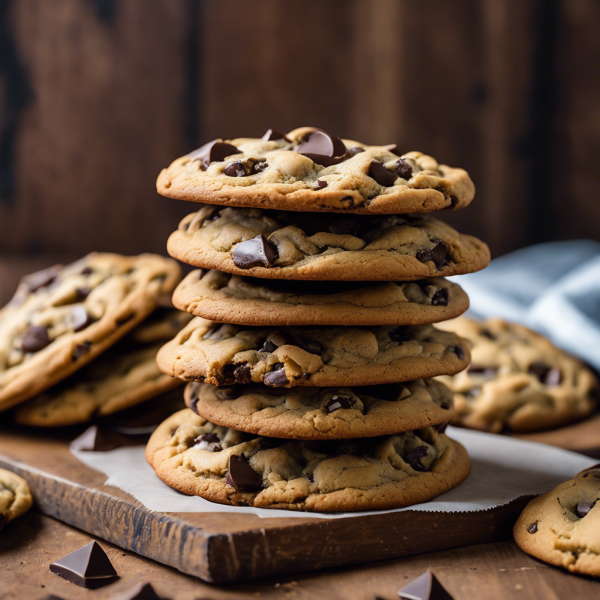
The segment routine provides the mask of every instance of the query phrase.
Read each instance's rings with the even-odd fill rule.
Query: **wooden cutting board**
[[[505,539],[511,536],[512,525],[529,498],[521,498],[504,507],[473,513],[442,513],[413,511],[330,520],[288,517],[262,519],[256,515],[225,513],[153,513],[123,491],[104,484],[106,476],[81,464],[69,451],[68,442],[78,433],[71,431],[62,435],[12,428],[0,430],[0,465],[22,475],[30,484],[38,510],[124,548],[210,582],[225,583],[369,562],[431,551]]]

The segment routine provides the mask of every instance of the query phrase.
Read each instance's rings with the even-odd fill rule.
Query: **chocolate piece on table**
[[[138,445],[144,442],[135,440],[119,433],[92,425],[74,440],[70,443],[70,449],[76,451],[109,451],[120,447]]]
[[[245,456],[231,455],[228,462],[228,472],[226,478],[226,484],[230,485],[235,488],[238,492],[258,492],[262,487],[262,477],[255,471],[251,467],[248,460]]]
[[[286,375],[285,368],[283,363],[276,363],[273,370],[265,374],[263,381],[267,385],[275,387],[280,386],[286,385],[289,381]]]
[[[97,542],[94,541],[75,551],[56,562],[51,564],[49,568],[53,572],[73,583],[82,587],[93,589],[109,584],[117,579],[118,575],[105,552]]]
[[[32,325],[28,327],[23,336],[22,341],[22,350],[25,352],[36,352],[46,347],[50,342],[47,328],[45,327]]]
[[[113,596],[111,600],[167,600],[169,599],[158,596],[151,583],[147,582],[141,582],[119,594]]]
[[[396,175],[385,168],[383,164],[377,161],[373,160],[370,165],[368,174],[372,178],[381,186],[389,187],[393,185],[396,179]]]
[[[260,234],[254,238],[244,241],[237,245],[232,254],[233,261],[236,266],[243,269],[247,269],[258,266],[268,267],[272,266],[278,255],[276,247],[267,241],[263,235]]]
[[[399,597],[404,600],[454,600],[431,571],[427,570],[426,572],[399,590],[398,593]]]
[[[395,169],[397,176],[407,180],[412,177],[412,168],[404,159],[400,158],[395,165]]]

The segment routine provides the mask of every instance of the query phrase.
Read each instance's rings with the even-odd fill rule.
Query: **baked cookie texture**
[[[32,498],[29,486],[25,480],[10,471],[4,469],[0,469],[0,530],[9,522],[27,512],[32,505]]]
[[[189,381],[196,381],[222,385],[256,382],[275,387],[316,386],[354,386],[407,381],[458,372],[469,364],[470,356],[466,342],[453,333],[439,331],[430,325],[420,326],[359,328],[355,327],[289,328],[255,328],[215,323],[196,317],[171,341],[161,348],[157,356],[158,366],[165,374]]]
[[[181,220],[178,230],[169,237],[167,248],[171,256],[194,266],[269,279],[375,281],[404,281],[463,274],[477,271],[489,265],[490,253],[486,244],[474,237],[460,234],[450,226],[428,215],[394,215],[371,217],[342,218],[338,215],[274,211],[252,208],[225,208],[205,206]]]
[[[350,140],[340,140],[314,128],[301,128],[287,134],[277,133],[269,139],[238,138],[231,140],[215,140],[219,146],[210,148],[211,143],[175,161],[160,173],[157,182],[157,191],[167,197],[210,204],[282,209],[293,211],[315,211],[372,214],[391,214],[432,211],[447,208],[462,208],[471,203],[476,188],[466,171],[439,164],[435,159],[420,152],[400,153],[394,146],[370,146]]]
[[[134,257],[126,257],[114,254],[93,253],[66,267],[56,266],[23,278],[12,301],[0,311],[0,410],[5,410],[38,394],[86,365],[131,330],[155,309],[160,297],[171,292],[180,279],[180,269],[174,261],[156,255],[146,254]]]
[[[348,439],[388,435],[433,426],[446,426],[453,413],[453,396],[448,388],[434,379],[395,384],[360,387],[315,388],[299,387],[289,389],[271,388],[258,384],[241,386],[221,387],[200,383],[189,383],[185,390],[185,403],[192,411],[215,424],[262,436],[298,439]]]
[[[600,577],[600,497],[600,464],[580,473],[572,479],[560,485],[552,491],[536,498],[527,505],[514,526],[513,533],[516,542],[523,551],[550,564],[567,569],[572,572]]]
[[[180,492],[224,504],[296,510],[331,512],[390,509],[426,501],[454,487],[467,477],[471,467],[468,455],[462,446],[431,428],[390,436],[342,442],[315,442],[282,440],[254,436],[214,425],[187,409],[168,418],[151,436],[146,453],[148,462],[163,481]]]
[[[24,425],[43,427],[65,426],[85,422],[121,411],[164,393],[182,384],[180,380],[163,375],[156,364],[156,354],[165,341],[170,339],[190,320],[190,316],[179,311],[158,308],[150,317],[114,346],[87,366],[50,389],[15,408],[13,414],[15,421]]]
[[[335,282],[266,280],[240,276],[213,270],[207,272],[196,270],[188,274],[175,290],[173,302],[177,308],[209,320],[255,326],[318,325],[341,326],[347,325],[358,326],[413,325],[434,323],[459,316],[469,307],[468,297],[461,287],[442,278],[434,278],[413,282]]]
[[[529,432],[550,429],[587,417],[596,408],[598,393],[598,381],[591,371],[581,362],[556,347],[545,337],[525,327],[496,318],[481,322],[464,317],[438,324],[439,329],[453,332],[468,340],[471,347],[472,362],[468,369],[452,377],[438,378],[455,392],[455,416],[452,423],[476,429],[498,432],[505,430],[516,432]]]

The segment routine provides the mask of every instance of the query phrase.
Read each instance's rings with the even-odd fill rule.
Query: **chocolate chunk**
[[[220,437],[214,433],[207,433],[197,437],[194,441],[194,448],[211,452],[219,452],[222,450],[221,441]]]
[[[459,360],[463,360],[465,357],[465,353],[464,349],[460,346],[453,346],[455,347],[450,347],[449,350],[455,353],[459,359]]]
[[[370,165],[368,173],[370,177],[374,179],[379,185],[387,187],[393,186],[396,179],[396,175],[392,173],[385,168],[383,164],[377,161],[373,160]]]
[[[538,530],[537,521],[528,526],[527,529],[528,533],[533,534],[535,534]]]
[[[260,234],[254,238],[240,243],[235,249],[232,254],[233,261],[236,266],[243,269],[247,269],[258,266],[271,267],[279,255],[275,246],[267,241],[263,235]]]
[[[412,177],[412,168],[404,159],[400,158],[395,165],[395,170],[398,177],[408,180]]]
[[[575,511],[577,515],[581,518],[583,518],[588,515],[590,511],[595,505],[597,501],[590,503],[584,501],[580,501],[577,505]]]
[[[492,379],[496,376],[498,369],[494,367],[475,365],[477,364],[472,364],[467,368],[467,373],[481,375],[487,379]]]
[[[227,165],[224,170],[225,174],[232,177],[244,177],[248,175],[248,174],[244,165],[241,161],[235,161],[237,162],[232,162]]]
[[[112,450],[121,447],[134,446],[143,443],[143,441],[128,437],[116,432],[105,428],[101,428],[96,425],[92,425],[70,443],[71,450],[80,451],[92,451],[103,452]]]
[[[22,350],[25,352],[36,352],[46,347],[50,342],[47,328],[45,327],[32,325],[28,327],[23,336],[21,344]]]
[[[284,386],[288,384],[289,382],[285,372],[285,367],[283,363],[276,363],[273,368],[273,370],[265,374],[263,380],[265,384],[273,387]]]
[[[113,582],[118,578],[117,573],[105,552],[97,542],[94,541],[66,556],[56,562],[51,564],[49,568],[53,572],[73,583],[79,586],[91,589],[98,588]]]
[[[399,597],[404,600],[454,600],[431,571],[427,570],[424,574],[420,576],[399,590],[398,593]]]
[[[360,225],[356,220],[352,219],[337,219],[329,224],[328,228],[331,233],[338,235],[354,235],[358,233]]]
[[[276,129],[268,129],[266,133],[260,138],[264,141],[273,141],[277,140],[282,139],[286,141],[289,141],[284,133]]]
[[[352,157],[360,153],[366,152],[365,151],[363,148],[359,147],[354,147],[347,150],[347,154],[348,154]]]
[[[448,290],[444,288],[440,288],[432,295],[431,301],[433,306],[447,306],[448,302]]]
[[[553,387],[560,385],[562,378],[562,372],[556,367],[551,367],[540,361],[536,361],[529,366],[528,372],[536,376],[542,384]]]
[[[310,132],[304,136],[301,142],[294,150],[296,152],[308,157],[316,163],[326,167],[338,164],[350,157],[346,152],[346,148],[341,139],[330,135],[324,131],[318,130]]]
[[[422,464],[422,459],[427,456],[427,446],[419,446],[409,451],[403,458],[405,462],[409,464],[414,470],[419,471],[425,471],[425,468]]]
[[[63,268],[63,265],[55,265],[48,268],[27,275],[21,278],[21,283],[26,285],[30,292],[34,292],[52,283]]]
[[[84,329],[94,322],[94,320],[87,312],[84,306],[78,304],[73,310],[70,316],[71,324],[75,332],[78,332]]]
[[[326,181],[318,180],[316,182],[316,189],[322,189],[326,188],[328,184],[327,183]]]
[[[243,384],[251,382],[251,369],[247,362],[240,364],[228,364],[222,369],[221,378],[221,384],[230,385],[230,384],[241,383]]]
[[[399,326],[389,331],[389,336],[392,341],[402,343],[409,341],[412,339],[411,331],[408,326]]]
[[[189,156],[191,161],[200,160],[204,170],[213,162],[223,161],[227,157],[234,154],[239,154],[241,151],[236,147],[231,144],[223,142],[219,139],[216,139],[206,144],[205,144],[193,152]]]
[[[153,587],[150,583],[139,583],[120,594],[111,596],[111,600],[169,600],[165,598],[159,597]]]
[[[71,355],[72,362],[75,362],[81,357],[88,353],[92,345],[92,341],[84,341],[83,343],[76,346]]]
[[[355,399],[351,397],[338,394],[334,394],[326,404],[325,407],[329,414],[340,409],[352,409],[355,405]]]
[[[438,269],[447,264],[446,258],[447,249],[445,243],[440,240],[435,239],[430,241],[437,243],[432,249],[421,250],[417,252],[416,257],[420,262],[425,263],[430,261],[434,262],[436,268]]]
[[[230,485],[235,488],[238,492],[258,492],[262,487],[262,477],[255,471],[251,467],[248,460],[245,456],[230,455],[228,465],[228,472],[226,478],[226,484]]]
[[[263,345],[261,349],[258,351],[263,352],[265,352],[270,353],[276,350],[277,346],[272,342],[268,340],[266,340]]]

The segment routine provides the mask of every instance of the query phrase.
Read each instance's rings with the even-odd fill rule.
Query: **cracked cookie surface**
[[[205,272],[198,270],[188,274],[175,290],[173,301],[177,308],[210,320],[256,326],[315,325],[347,325],[364,326],[429,324],[457,317],[469,308],[468,298],[461,287],[442,278],[427,279],[415,282],[300,282],[258,279],[214,271]]]
[[[486,244],[474,237],[460,234],[450,226],[428,215],[393,215],[377,217],[344,217],[328,214],[298,213],[257,209],[206,206],[182,219],[177,231],[170,235],[167,246],[170,255],[193,266],[270,279],[376,281],[404,281],[463,274],[480,270],[489,264],[490,254]]]
[[[10,471],[4,469],[0,469],[0,530],[9,522],[27,512],[32,504],[32,496],[28,484],[24,479]]]
[[[462,208],[470,203],[474,197],[475,187],[467,172],[461,169],[438,164],[435,159],[420,152],[401,153],[384,146],[369,146],[349,140],[334,140],[330,150],[340,156],[323,160],[308,147],[300,145],[305,137],[313,135],[312,128],[302,128],[270,140],[246,138],[228,140],[210,151],[206,146],[176,160],[160,173],[157,182],[157,191],[167,197],[211,204],[281,209],[295,211],[315,211],[372,214],[392,214],[435,211],[445,208]],[[320,163],[335,162],[330,165]]]
[[[171,341],[161,348],[157,356],[158,367],[168,375],[189,381],[196,381],[222,385],[254,382],[276,387],[315,386],[341,386],[370,385],[408,381],[459,372],[468,365],[470,357],[466,342],[454,334],[437,330],[431,325],[419,326],[358,328],[354,327],[327,327],[255,328],[215,323],[196,317]]]
[[[534,499],[527,505],[514,526],[513,532],[515,540],[521,549],[539,559],[572,572],[600,577],[600,501],[600,464],[580,473],[572,479],[560,485],[550,492]]]
[[[583,418],[592,413],[597,403],[598,382],[592,372],[581,362],[556,347],[545,337],[525,327],[496,318],[481,322],[464,317],[437,325],[441,329],[454,332],[469,341],[471,348],[472,362],[468,369],[454,376],[440,378],[455,394],[455,416],[452,423],[476,429],[498,432],[505,430],[516,432],[529,432],[551,429]]]
[[[214,425],[187,409],[175,414],[160,425],[150,438],[146,452],[147,460],[161,480],[177,490],[189,495],[196,495],[217,503],[270,508],[331,512],[390,509],[424,502],[458,485],[470,472],[470,461],[463,447],[431,427],[401,434],[360,440],[332,441],[293,441],[261,437]]]
[[[58,265],[23,278],[12,301],[0,311],[0,410],[4,410],[36,395],[78,370],[104,351],[144,319],[157,305],[160,297],[171,292],[180,278],[180,269],[174,261],[156,255],[146,254],[130,257],[113,254],[93,253],[65,267]]]
[[[215,424],[258,435],[281,438],[306,439],[346,439],[387,435],[438,425],[443,429],[452,416],[453,397],[449,389],[437,381],[431,379],[394,384],[360,387],[314,388],[298,387],[290,389],[272,388],[259,384],[253,384],[242,386],[218,387],[208,384],[190,383],[185,387],[185,404],[197,414]]]
[[[174,388],[181,384],[179,380],[164,375],[156,364],[156,355],[161,346],[170,339],[192,318],[179,311],[159,308],[135,329],[94,361],[76,373],[45,392],[15,408],[14,421],[24,425],[44,427],[66,426],[89,421],[96,417],[106,416],[129,408]]]

